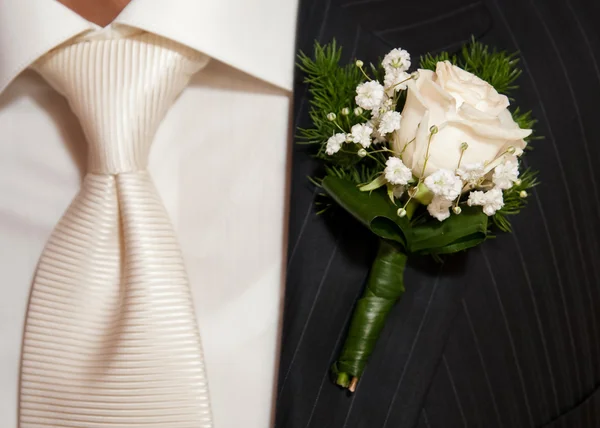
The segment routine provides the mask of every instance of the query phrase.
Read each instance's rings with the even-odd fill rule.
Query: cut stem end
[[[351,392],[355,392],[359,378],[354,376],[351,379],[349,374],[344,372],[342,372],[337,374],[336,383],[338,385],[349,390]]]
[[[343,372],[337,374],[336,383],[338,385],[344,388],[348,388],[350,384],[350,379],[348,374]]]

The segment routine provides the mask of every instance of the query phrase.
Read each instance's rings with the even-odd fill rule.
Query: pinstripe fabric
[[[64,427],[69,428],[135,427],[194,428],[212,426],[208,390],[200,341],[186,275],[178,243],[162,203],[145,168],[153,135],[167,109],[189,79],[207,61],[192,51],[149,34],[138,34],[127,38],[83,39],[49,53],[36,64],[36,69],[59,91],[64,94],[80,120],[89,144],[89,168],[79,193],[55,229],[41,257],[33,286],[25,330],[21,377],[20,428]]]
[[[348,396],[321,378],[339,351],[338,335],[343,332],[373,255],[373,242],[357,224],[340,213],[318,217],[309,208],[314,196],[305,178],[319,169],[303,147],[295,147],[290,232],[293,249],[289,262],[282,345],[281,372],[277,424],[277,428],[404,428],[507,427],[597,428],[600,424],[600,319],[597,313],[600,303],[600,196],[598,192],[600,155],[596,129],[598,100],[600,96],[600,36],[596,23],[600,17],[600,3],[586,0],[432,0],[420,3],[391,0],[333,0],[329,3],[306,0],[300,4],[298,47],[308,53],[315,38],[324,43],[335,37],[344,48],[343,60],[375,61],[393,47],[407,48],[415,58],[429,51],[455,50],[473,35],[485,43],[510,51],[519,51],[523,72],[514,96],[523,110],[533,109],[539,134],[545,137],[527,157],[526,164],[540,170],[541,184],[529,199],[529,206],[513,220],[514,235],[502,234],[466,256],[450,257],[441,268],[419,259],[410,260],[406,273],[407,293],[392,312],[355,395]],[[298,75],[295,102],[297,127],[308,126],[308,97]],[[334,242],[339,242],[336,256],[328,263]]]
[[[547,137],[527,159],[540,169],[542,182],[528,208],[515,222],[515,234],[485,247],[482,262],[487,263],[487,279],[482,286],[473,287],[465,297],[469,318],[474,327],[470,337],[461,330],[466,312],[460,313],[443,355],[457,371],[454,375],[457,393],[468,407],[479,407],[479,412],[466,412],[469,426],[485,426],[491,406],[485,398],[487,388],[493,391],[501,419],[490,426],[589,428],[598,427],[600,368],[598,309],[600,305],[598,267],[599,218],[597,183],[600,152],[595,142],[595,107],[600,91],[600,76],[597,71],[598,31],[593,24],[600,12],[597,5],[583,1],[516,2],[495,0],[488,3],[498,25],[498,33],[493,36],[494,42],[512,50],[519,50],[525,72],[516,98],[531,105],[540,121],[539,132]],[[434,427],[442,427],[459,420],[448,416],[448,407],[442,404],[442,398],[450,392],[440,379],[431,385],[426,404]],[[476,379],[487,376],[491,387],[486,388]],[[586,195],[571,190],[586,185]],[[475,354],[480,354],[485,365],[475,363]]]

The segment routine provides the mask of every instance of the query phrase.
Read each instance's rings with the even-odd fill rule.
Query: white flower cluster
[[[496,187],[486,192],[480,191],[472,191],[469,195],[467,203],[470,206],[482,206],[485,214],[489,216],[493,215],[504,206],[503,196],[501,188]]]
[[[337,133],[328,139],[325,150],[327,155],[332,155],[340,151],[344,143],[354,143],[359,144],[364,148],[369,148],[372,142],[371,136],[374,131],[372,127],[367,124],[357,124],[352,127],[350,134],[341,133]]]
[[[450,210],[457,200],[466,189],[476,187],[480,181],[485,179],[485,170],[482,164],[466,164],[455,172],[445,169],[441,169],[426,177],[422,182],[433,196],[427,207],[429,214],[441,222],[450,216]],[[489,216],[493,215],[504,206],[503,191],[513,186],[518,180],[518,163],[509,160],[498,165],[487,175],[491,175],[491,183],[495,186],[486,191],[477,190],[471,191],[468,196],[467,205],[472,206],[481,206],[485,214]],[[412,172],[399,157],[389,157],[383,173],[386,181],[393,186],[393,194],[395,198],[399,198],[404,194],[406,187],[413,178]],[[457,204],[454,210],[458,215],[461,211]]]
[[[389,111],[382,115],[380,122],[378,130],[379,134],[383,135],[391,133],[400,128],[401,118],[401,113],[394,111]]]
[[[399,112],[395,111],[397,99],[395,93],[401,90],[405,90],[407,86],[405,82],[411,79],[411,75],[406,72],[409,68],[411,64],[410,56],[407,51],[400,49],[395,49],[386,55],[382,63],[386,73],[383,86],[379,81],[371,80],[361,84],[357,87],[355,101],[358,106],[363,109],[371,112],[370,126],[374,129],[373,137],[377,143],[386,142],[386,136],[400,129],[402,115]]]
[[[341,148],[343,143],[346,142],[346,134],[338,133],[328,139],[326,146],[326,152],[328,155],[332,155],[338,152]]]
[[[424,181],[425,186],[433,193],[434,197],[427,207],[429,214],[440,221],[444,220],[450,216],[449,210],[452,205],[454,200],[460,196],[463,187],[463,183],[459,177],[452,171],[444,169],[440,169],[426,178]]]
[[[496,187],[500,189],[507,189],[511,188],[518,179],[519,173],[518,162],[507,161],[495,167],[493,175],[492,180]]]
[[[325,150],[326,154],[333,155],[341,150],[343,143],[352,143],[359,144],[365,149],[369,148],[372,143],[382,143],[387,142],[387,136],[400,129],[402,116],[395,109],[397,100],[389,96],[388,93],[393,85],[386,82],[385,86],[373,79],[357,85],[355,100],[358,107],[354,109],[355,116],[360,116],[366,111],[371,111],[371,119],[363,124],[355,124],[348,134],[336,133],[328,139]],[[407,79],[411,76],[404,72],[410,67],[410,56],[406,50],[395,49],[385,57],[383,64],[386,71],[386,76],[398,75],[403,72],[402,79]],[[327,120],[336,121],[337,115],[332,112],[327,115]],[[341,114],[347,116],[350,112],[350,108],[343,108]],[[362,66],[362,62],[357,60],[357,65]]]
[[[426,205],[430,215],[440,221],[450,218],[451,210],[458,215],[462,211],[459,205],[461,194],[468,193],[466,204],[470,206],[481,206],[484,213],[489,216],[493,215],[504,206],[503,191],[509,189],[518,181],[519,171],[517,156],[521,154],[525,143],[523,139],[531,130],[520,130],[516,124],[512,125],[505,118],[503,123],[511,129],[491,132],[499,139],[504,138],[517,142],[490,158],[477,155],[487,150],[478,140],[468,138],[449,145],[434,142],[435,159],[431,161],[429,150],[434,134],[438,140],[444,128],[430,122],[427,110],[420,119],[414,119],[413,115],[407,114],[407,125],[403,125],[401,113],[395,110],[400,91],[407,90],[419,92],[422,78],[431,79],[432,71],[425,70],[412,74],[408,73],[411,63],[410,53],[402,49],[392,49],[381,62],[386,74],[383,84],[375,80],[369,80],[357,86],[356,90],[354,115],[363,119],[363,123],[354,124],[348,133],[337,133],[328,139],[325,150],[329,156],[339,152],[344,144],[359,144],[358,156],[365,157],[372,144],[384,143],[383,151],[394,153],[387,160],[381,177],[374,182],[378,185],[387,184],[389,193],[397,200],[404,196],[409,201],[414,198]],[[444,89],[449,93],[448,97],[460,98],[463,103],[474,103],[479,99],[468,91],[474,91],[481,86],[486,88],[491,86],[463,70],[445,63],[439,63],[437,72],[444,76]],[[508,101],[494,91],[484,92],[497,102],[487,109],[497,108],[499,115],[510,115],[506,107]],[[439,151],[452,147],[458,147],[459,151],[450,155]],[[459,79],[461,84],[460,91],[452,86],[452,79]],[[407,214],[406,205],[398,210],[398,215],[403,216]],[[340,111],[342,116],[348,116],[351,111],[349,107]],[[335,122],[337,115],[330,112],[327,119]],[[412,131],[413,139],[402,137]],[[363,61],[357,61],[357,66],[362,70]],[[362,115],[370,113],[370,119]],[[425,127],[419,122],[429,123]],[[465,112],[469,113],[468,107],[464,107]],[[403,154],[408,146],[410,151]],[[419,83],[410,81],[419,79]],[[527,192],[521,192],[522,198]]]
[[[356,90],[357,94],[355,98],[355,101],[357,105],[366,110],[373,110],[379,108],[384,100],[385,93],[384,88],[379,82],[372,80],[359,85]]]
[[[489,216],[493,215],[504,206],[503,193],[502,191],[511,188],[518,179],[519,173],[518,162],[509,160],[496,166],[493,171],[492,178],[493,188],[487,191],[474,191],[470,192],[467,203],[470,206],[482,206],[484,213]]]
[[[386,180],[390,183],[394,185],[406,185],[412,178],[412,173],[410,169],[404,165],[401,159],[394,157],[390,157],[386,162],[386,167],[384,173]]]
[[[411,65],[410,55],[406,50],[400,49],[393,49],[383,59],[382,64],[385,70],[384,84],[386,91],[393,93],[407,88],[406,81],[411,78],[407,71]]]
[[[426,177],[424,181],[425,186],[432,192],[433,198],[427,207],[429,214],[440,221],[447,219],[450,215],[450,209],[457,199],[465,189],[476,187],[485,180],[486,172],[483,164],[475,163],[465,165],[457,169],[455,173],[449,170],[441,169]],[[489,216],[493,215],[504,206],[503,191],[510,188],[518,181],[519,171],[517,162],[509,160],[496,166],[490,174],[493,187],[488,191],[474,190],[469,193],[467,205],[472,206],[481,206],[485,214]],[[455,212],[460,213],[460,207]]]
[[[435,196],[432,200],[427,206],[427,209],[430,215],[437,219],[437,220],[442,221],[450,217],[450,210],[449,210],[453,203],[453,201],[447,199],[439,196]]]
[[[484,177],[485,173],[484,167],[483,163],[478,162],[476,163],[466,164],[462,166],[457,169],[457,175],[465,182],[469,184],[474,186]]]
[[[351,129],[351,133],[348,138],[353,142],[359,144],[363,147],[366,148],[370,147],[371,143],[371,134],[373,133],[373,129],[371,126],[364,124],[355,124]]]
[[[455,200],[461,193],[463,184],[460,178],[452,171],[444,169],[440,169],[426,178],[424,182],[428,189],[435,195],[450,201]]]
[[[371,134],[373,134],[373,129],[367,124],[360,124],[360,123],[353,126],[349,134],[344,134],[340,133],[332,135],[327,141],[327,145],[325,147],[325,152],[330,156],[335,154],[340,151],[343,143],[354,143],[359,144],[366,149],[370,147],[372,142],[371,138]]]

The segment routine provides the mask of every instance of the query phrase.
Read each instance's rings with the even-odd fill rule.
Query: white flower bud
[[[516,148],[513,146],[509,146],[507,150],[507,153],[512,154],[514,154],[516,152]]]
[[[467,150],[469,146],[467,142],[463,142],[462,144],[461,142],[460,148],[462,151],[466,151]]]
[[[521,179],[517,179],[514,183],[514,185],[519,186],[522,184],[522,180]]]
[[[462,210],[459,206],[456,206],[452,208],[453,212],[457,215],[461,214]]]
[[[399,208],[397,211],[397,215],[402,218],[403,217],[405,217],[407,213],[406,211],[407,210],[403,208]]]
[[[364,64],[363,61],[359,60],[356,60],[355,65],[356,63],[356,66],[360,68],[363,67]]]
[[[331,112],[332,113],[327,114],[327,118],[329,121],[333,121],[336,120],[337,116],[335,113]]]
[[[430,133],[433,134],[437,134],[438,132],[438,127],[436,125],[432,125],[430,128]]]
[[[358,107],[354,109],[354,114],[355,116],[359,116],[363,114],[364,112],[364,110],[360,107]]]
[[[366,155],[367,157],[367,151],[363,148],[364,149],[360,149],[357,153],[359,157],[364,158]]]
[[[519,193],[519,196],[522,198],[526,198],[528,195],[527,191],[523,190]]]
[[[350,114],[350,109],[346,107],[342,109],[341,112],[342,115],[346,116]]]

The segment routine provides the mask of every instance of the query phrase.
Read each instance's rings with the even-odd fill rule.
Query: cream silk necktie
[[[20,392],[20,428],[101,428],[203,428],[212,426],[208,391],[200,339],[182,256],[171,224],[147,170],[149,152],[155,131],[173,101],[195,73],[206,64],[207,58],[178,44],[147,33],[138,33],[126,37],[84,38],[50,52],[35,64],[35,68],[49,83],[66,97],[81,123],[88,142],[88,169],[80,191],[54,230],[40,259],[32,290],[25,329]]]

